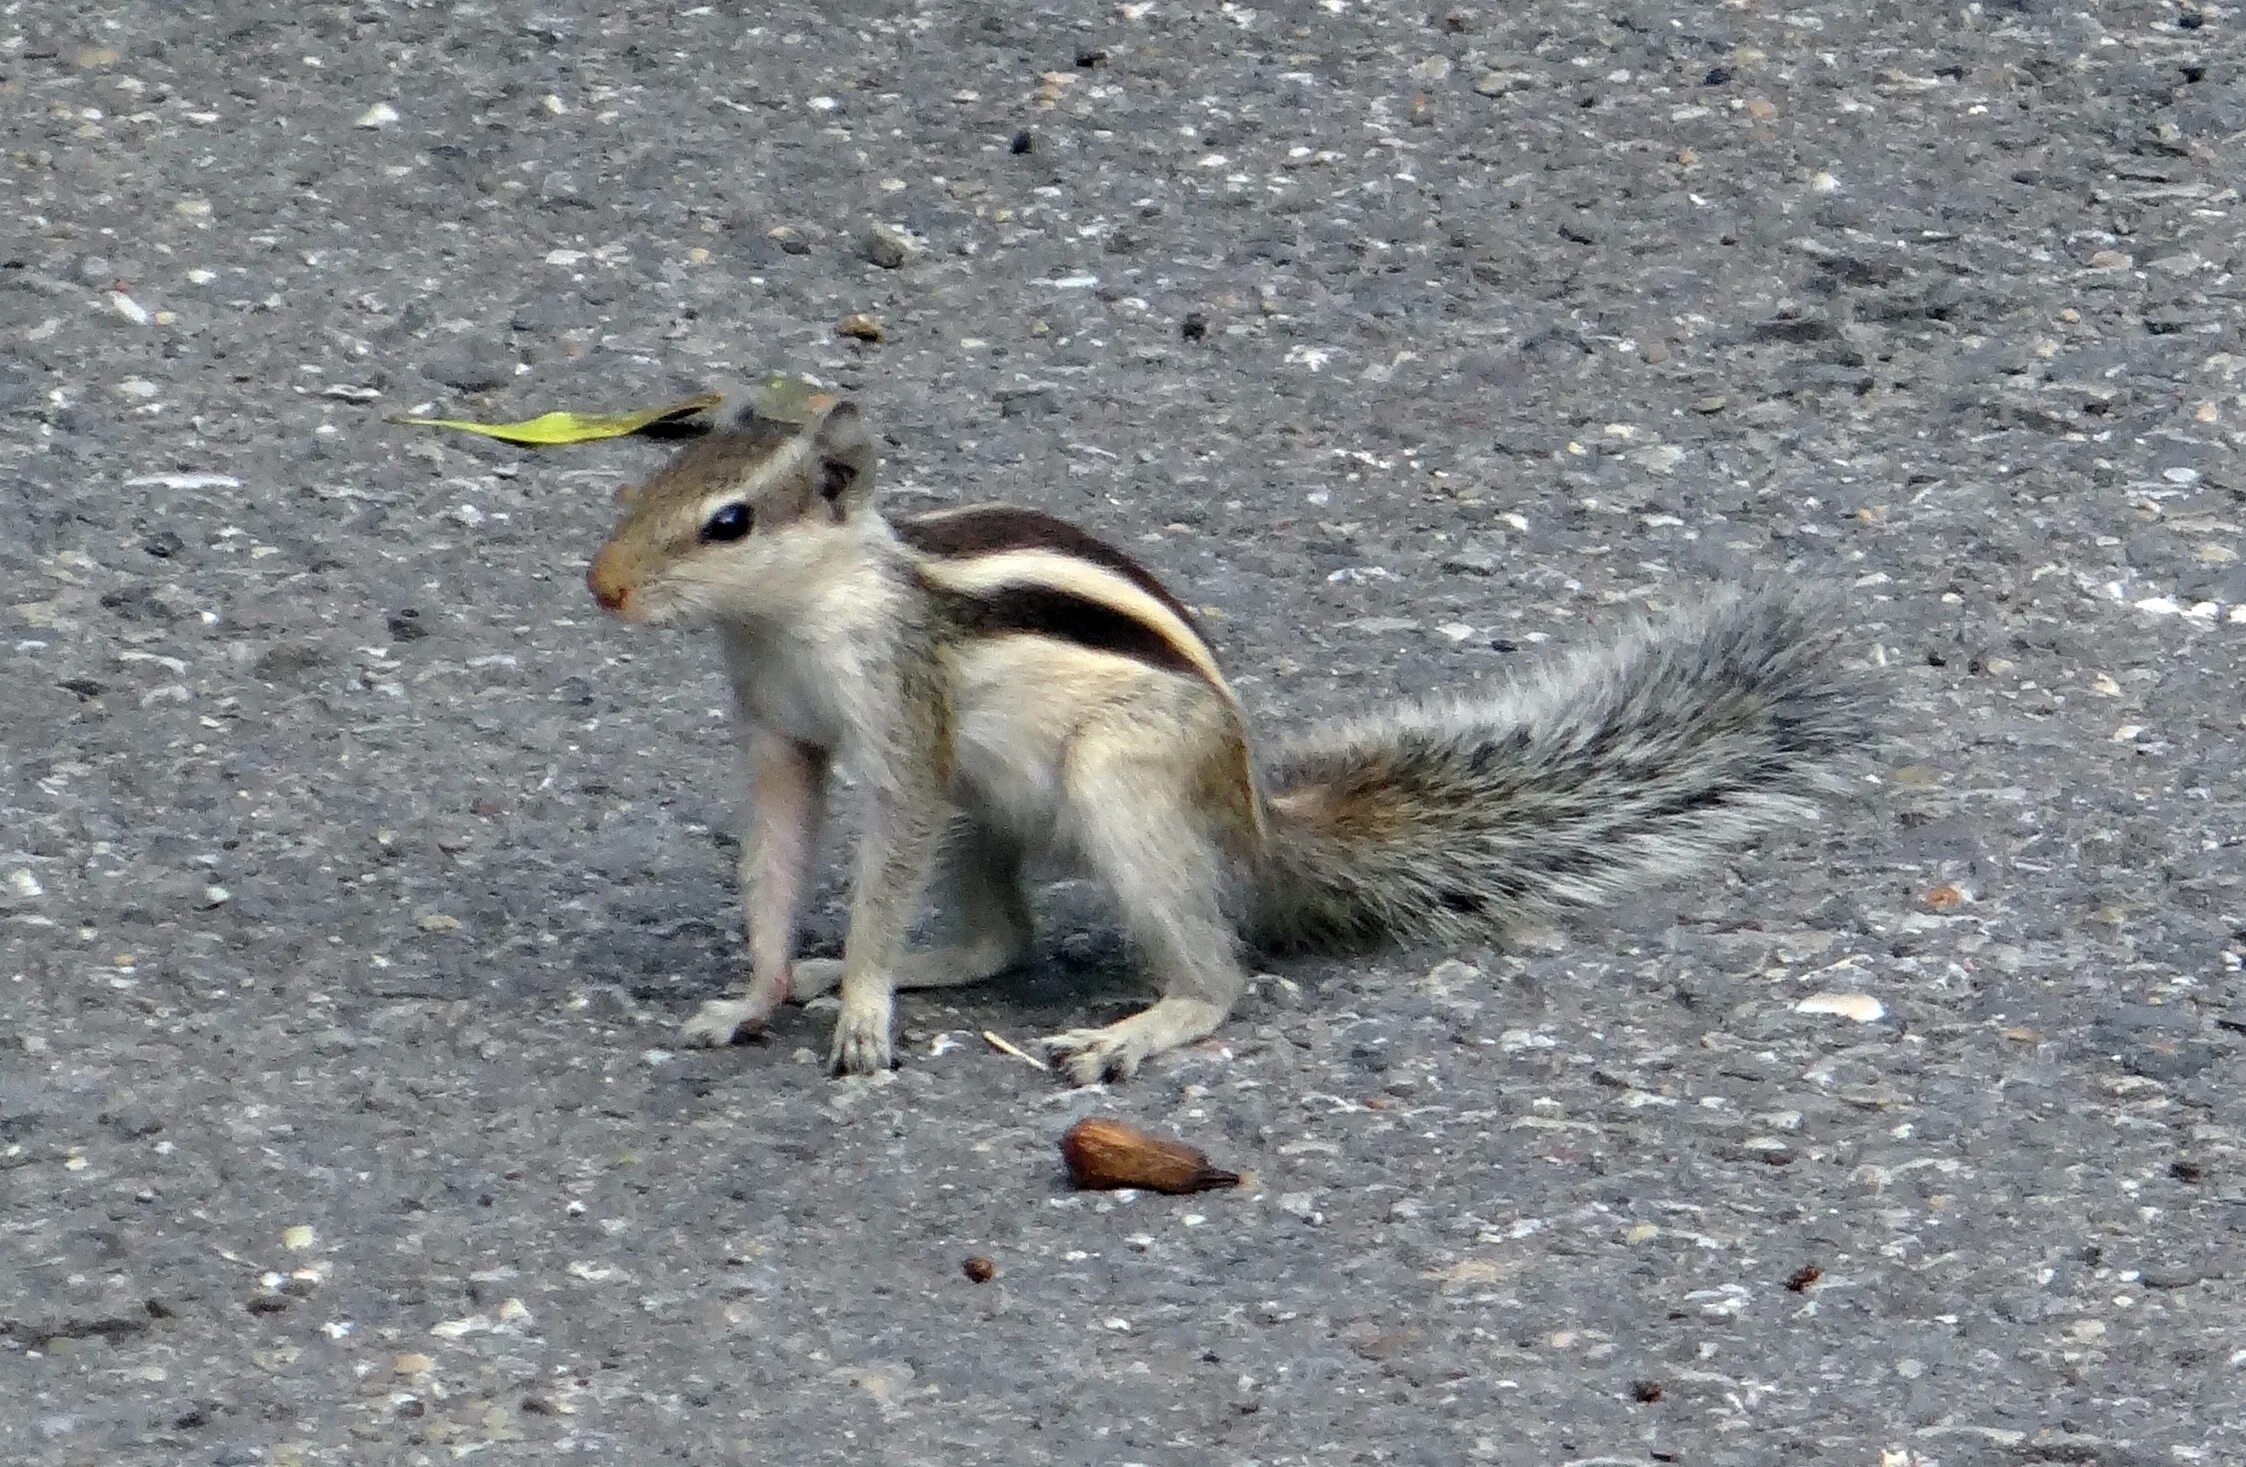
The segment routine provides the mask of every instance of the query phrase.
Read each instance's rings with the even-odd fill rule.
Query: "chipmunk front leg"
[[[903,958],[907,933],[927,883],[946,815],[943,798],[932,782],[915,781],[905,788],[874,790],[859,848],[840,982],[840,1011],[829,1055],[830,1070],[839,1075],[869,1075],[889,1069],[892,1061],[891,1028],[897,972]]]
[[[900,991],[976,984],[996,976],[1024,959],[1034,943],[1033,919],[1021,881],[1022,851],[1011,838],[979,821],[960,818],[943,839],[930,894],[935,910],[951,930],[950,941],[902,954],[892,970],[895,988]],[[801,1003],[838,987],[844,966],[840,959],[802,958],[793,965],[789,997]]]
[[[825,804],[830,767],[827,751],[761,730],[749,737],[752,804],[749,835],[737,866],[746,912],[752,974],[741,997],[707,1001],[685,1024],[682,1037],[687,1044],[721,1046],[762,1028],[790,995],[792,958],[800,903]]]

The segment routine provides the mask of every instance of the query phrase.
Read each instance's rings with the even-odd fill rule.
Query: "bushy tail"
[[[1579,652],[1484,699],[1420,703],[1310,734],[1282,752],[1267,781],[1271,838],[1253,884],[1248,936],[1263,948],[1348,946],[1384,938],[1446,942],[1500,937],[1509,926],[1599,904],[1696,869],[1731,845],[1817,819],[1824,799],[1847,789],[1846,762],[1866,741],[1862,682],[1837,656],[1840,633],[1818,603],[1782,592],[1726,592],[1654,624],[1642,620],[1602,646]]]

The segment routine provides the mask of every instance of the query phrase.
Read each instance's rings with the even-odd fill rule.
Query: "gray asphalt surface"
[[[1190,4],[732,5],[34,3],[0,6],[0,575],[0,1459],[83,1464],[434,1462],[2099,1464],[2246,1462],[2241,725],[2245,50],[2236,8],[2162,5]],[[1205,607],[1253,715],[1278,728],[1410,690],[1478,684],[1708,579],[1804,575],[1854,585],[1862,654],[1896,666],[1895,751],[1862,809],[1543,946],[1288,966],[1217,1039],[1105,1094],[1079,1094],[988,1046],[1124,1013],[1143,996],[1098,904],[1059,890],[1037,968],[988,989],[902,1000],[903,1068],[874,1083],[823,1077],[828,1012],[792,1010],[767,1040],[718,1053],[673,1051],[675,1024],[738,971],[734,774],[712,648],[603,621],[579,581],[618,484],[665,452],[641,440],[538,453],[383,421],[419,407],[485,419],[644,404],[783,367],[849,387],[880,420],[898,504],[1015,498],[1113,535]],[[1053,1143],[1094,1108],[1178,1133],[1253,1176],[1242,1190],[1184,1199],[1069,1194]],[[1876,1021],[1795,1009],[1821,991],[1874,996]],[[831,875],[811,938],[840,941]],[[835,334],[852,312],[879,317],[877,345]]]

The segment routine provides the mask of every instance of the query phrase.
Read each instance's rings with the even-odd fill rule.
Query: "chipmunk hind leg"
[[[959,986],[988,980],[1023,960],[1034,942],[1034,924],[1022,882],[1023,853],[1017,841],[980,822],[961,820],[949,831],[932,884],[932,901],[940,920],[952,930],[951,942],[904,954],[893,973],[898,990]],[[833,959],[801,959],[794,966],[791,994],[798,1003],[836,988],[844,965]]]
[[[1237,934],[1224,909],[1223,885],[1228,873],[1221,828],[1214,828],[1207,808],[1194,799],[1204,761],[1198,752],[1149,734],[1143,726],[1086,735],[1070,762],[1066,812],[1074,844],[1090,874],[1106,883],[1115,897],[1125,926],[1157,977],[1162,997],[1148,1009],[1112,1024],[1051,1035],[1043,1044],[1078,1085],[1127,1078],[1148,1058],[1207,1037],[1228,1017],[1248,981],[1237,955]]]

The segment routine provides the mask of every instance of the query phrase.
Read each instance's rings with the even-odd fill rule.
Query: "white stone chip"
[[[1795,1011],[1806,1014],[1834,1015],[1865,1023],[1874,1022],[1885,1016],[1885,1008],[1879,1000],[1867,994],[1828,991],[1811,995],[1800,1000],[1794,1005]]]

